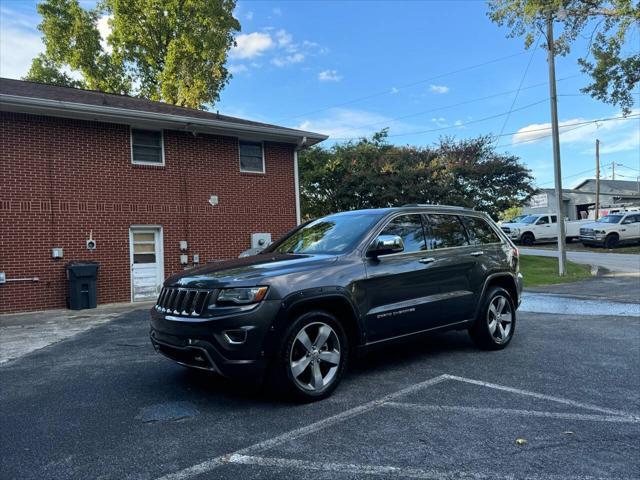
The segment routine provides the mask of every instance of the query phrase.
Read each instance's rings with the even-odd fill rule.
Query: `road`
[[[47,479],[280,479],[299,478],[340,480],[370,478],[583,480],[604,478],[635,479],[640,471],[640,386],[638,346],[640,335],[640,319],[633,316],[584,315],[520,312],[514,341],[502,352],[477,351],[464,331],[452,332],[377,351],[353,363],[340,388],[328,400],[304,405],[288,403],[271,395],[208,375],[191,372],[156,354],[149,343],[147,310],[141,309],[0,366],[0,408],[3,413],[0,434],[0,478]]]
[[[608,253],[593,251],[595,252],[567,252],[567,259],[576,263],[599,266],[615,272],[634,273],[640,273],[640,254],[626,254]],[[550,257],[557,257],[557,251],[553,250],[530,248],[521,248],[520,251],[523,255],[532,255]]]

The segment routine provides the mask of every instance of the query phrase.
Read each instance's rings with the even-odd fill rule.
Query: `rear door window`
[[[487,221],[481,218],[468,216],[462,216],[463,224],[464,222],[469,238],[470,245],[475,245],[495,243],[499,243],[500,239],[494,230]]]
[[[421,215],[417,214],[407,214],[396,217],[389,222],[380,234],[383,235],[396,235],[402,238],[404,245],[404,252],[408,253],[421,251],[426,249],[424,233],[422,222]]]
[[[470,245],[465,229],[459,217],[455,215],[437,214],[431,214],[426,216],[428,221],[427,238],[427,248],[430,250],[455,247],[466,246]]]

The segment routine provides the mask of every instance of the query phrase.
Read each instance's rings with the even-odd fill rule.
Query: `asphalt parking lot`
[[[377,478],[549,479],[640,478],[640,319],[633,316],[586,316],[520,313],[515,337],[508,349],[498,352],[476,351],[464,332],[453,332],[382,350],[356,361],[334,396],[322,402],[304,405],[289,404],[260,392],[215,377],[191,372],[155,354],[148,341],[146,310],[136,310],[103,325],[0,366],[2,425],[0,429],[0,477],[27,479],[240,479],[307,478],[332,479]]]

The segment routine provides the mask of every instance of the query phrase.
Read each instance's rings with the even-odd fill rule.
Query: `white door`
[[[158,296],[163,280],[162,232],[160,228],[142,227],[132,227],[130,231],[131,282],[132,298],[133,301],[153,300]]]

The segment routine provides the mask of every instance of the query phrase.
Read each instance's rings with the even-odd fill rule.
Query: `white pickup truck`
[[[580,241],[586,246],[599,245],[609,248],[614,248],[621,244],[640,242],[640,212],[636,211],[623,211],[605,216],[594,222],[583,225],[580,229]]]
[[[537,214],[528,216],[516,223],[503,224],[499,227],[514,241],[529,246],[538,241],[551,241],[557,239],[558,233],[558,229],[557,216],[549,214]],[[567,241],[571,241],[580,237],[580,228],[585,225],[592,222],[589,220],[565,221],[565,236]]]

